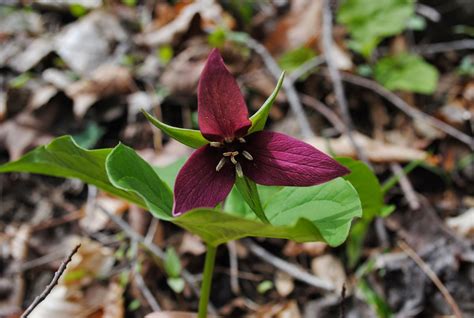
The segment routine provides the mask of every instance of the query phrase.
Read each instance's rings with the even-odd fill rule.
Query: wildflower
[[[226,198],[235,183],[235,178],[245,176],[258,184],[270,186],[310,186],[323,183],[346,174],[350,171],[325,154],[306,143],[281,133],[265,131],[261,131],[248,134],[249,129],[252,125],[244,99],[235,80],[226,67],[218,50],[214,49],[210,54],[200,79],[198,89],[198,120],[201,133],[210,142],[194,152],[182,168],[177,177],[174,190],[174,203],[173,214],[177,216],[191,209],[199,207],[214,207]]]

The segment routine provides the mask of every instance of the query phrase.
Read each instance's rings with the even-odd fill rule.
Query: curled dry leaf
[[[322,279],[327,281],[331,283],[335,286],[337,291],[341,291],[343,286],[347,279],[344,267],[339,259],[334,256],[330,254],[325,254],[327,255],[320,256],[313,259],[311,263],[311,266],[313,273]]]
[[[115,95],[127,94],[134,90],[134,82],[129,70],[126,68],[109,64],[105,64],[96,69],[89,78],[75,82],[66,89],[66,94],[73,99],[74,103],[73,109],[76,116],[83,117],[89,108],[91,106],[97,101],[103,98]]]
[[[412,148],[377,141],[356,132],[353,136],[356,141],[361,147],[367,155],[368,159],[373,162],[381,163],[390,162],[407,162],[415,160],[422,160],[427,158],[427,153],[424,151]],[[338,138],[327,139],[316,137],[305,141],[326,153],[334,152],[338,156],[344,156],[355,157],[356,154],[349,139],[346,135],[344,135]]]
[[[184,7],[177,16],[170,22],[164,26],[160,26],[156,29],[146,31],[143,33],[136,36],[135,40],[139,45],[156,46],[173,43],[177,38],[188,30],[194,17],[199,14],[200,17],[208,24],[212,21],[220,21],[223,12],[221,7],[213,0],[198,0]]]

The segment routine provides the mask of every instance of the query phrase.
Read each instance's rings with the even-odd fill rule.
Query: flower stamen
[[[224,145],[220,142],[210,142],[210,146],[212,147],[219,148],[223,146]]]
[[[253,156],[248,152],[244,150],[242,153],[243,156],[247,159],[251,161],[252,159],[253,161]]]
[[[240,163],[237,162],[235,165],[236,172],[238,176],[239,177],[243,177],[243,171],[241,166]]]
[[[236,165],[238,164],[237,159],[236,161],[235,156],[231,156],[230,159],[233,164]]]
[[[228,157],[233,157],[238,155],[240,153],[237,151],[228,151],[230,152],[225,152],[224,151],[223,156]]]
[[[219,172],[225,164],[226,160],[226,158],[221,158],[221,159],[216,167],[216,171]]]
[[[241,137],[238,139],[240,143],[246,143],[246,140],[242,137]]]

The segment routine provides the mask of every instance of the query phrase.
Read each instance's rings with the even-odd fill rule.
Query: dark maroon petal
[[[248,118],[248,110],[240,90],[234,78],[226,67],[218,49],[213,49],[208,58],[204,69],[201,75],[198,88],[198,119],[201,132],[205,138],[211,141],[221,141],[227,138],[231,139],[244,136],[252,124]]]
[[[225,164],[219,172],[216,171],[216,167],[221,158],[221,153],[216,149],[206,145],[195,151],[180,170],[176,179],[174,190],[174,200],[173,215],[177,216],[191,209],[201,207],[215,207],[219,202],[223,201],[231,190],[235,180],[235,170],[233,165],[229,162]]]
[[[244,174],[259,184],[265,185],[286,186],[308,186],[320,184],[341,176],[348,174],[350,171],[333,159],[310,145],[306,143],[286,135],[280,133],[264,131],[259,131],[244,138],[247,140],[246,149],[253,156],[253,160],[240,160],[242,165]]]

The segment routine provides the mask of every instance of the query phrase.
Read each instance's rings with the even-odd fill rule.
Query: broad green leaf
[[[379,215],[384,204],[382,188],[379,181],[376,176],[367,165],[360,161],[349,158],[341,158],[335,158],[338,162],[351,170],[350,174],[343,177],[345,179],[349,181],[354,187],[358,193],[361,201],[363,213],[363,219],[368,219],[370,220],[374,217]]]
[[[271,108],[282,86],[285,75],[284,71],[280,76],[280,77],[274,90],[257,112],[250,118],[252,125],[249,130],[248,134],[255,132],[263,130],[269,114]]]
[[[439,74],[436,68],[430,64],[424,61],[422,57],[412,54],[400,54],[398,55],[384,58],[378,61],[375,67],[374,72],[375,79],[388,89],[391,90],[402,90],[426,94],[431,94],[436,90]]]
[[[188,158],[184,156],[184,157],[181,158],[170,164],[163,167],[154,167],[155,172],[159,175],[162,180],[167,183],[170,188],[172,189],[174,188],[174,184],[179,171],[185,163]]]
[[[373,50],[383,38],[398,34],[404,30],[410,17],[414,14],[414,0],[344,0],[340,6],[337,15],[338,22],[346,26],[351,34],[352,38],[351,47],[366,57],[370,56]]]
[[[125,191],[131,192],[143,198],[151,212],[158,218],[168,220],[172,218],[173,195],[168,185],[159,177],[151,166],[147,162],[137,155],[134,150],[122,144],[118,144],[108,156],[106,160],[106,170],[111,183],[116,187]]]
[[[299,67],[306,62],[316,56],[315,52],[311,49],[307,47],[302,47],[289,51],[284,54],[279,58],[278,63],[283,70],[287,71],[291,71]]]
[[[28,153],[16,161],[0,165],[0,173],[13,172],[27,172],[59,177],[80,179],[86,183],[94,185],[103,190],[109,193],[125,199],[140,206],[145,207],[145,204],[141,198],[134,194],[118,189],[111,184],[106,173],[105,164],[106,158],[113,149],[86,150],[78,146],[70,136],[64,136],[55,139],[50,144],[39,147]]]
[[[205,145],[209,142],[204,138],[199,130],[186,129],[182,128],[174,127],[161,122],[157,119],[147,112],[143,110],[143,113],[150,122],[155,126],[174,139],[190,147],[195,148],[199,148]]]

